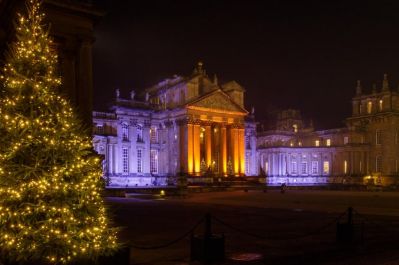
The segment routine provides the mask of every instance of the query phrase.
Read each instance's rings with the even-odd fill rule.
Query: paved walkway
[[[121,236],[124,240],[139,246],[152,246],[167,243],[188,231],[201,218],[208,212],[231,226],[227,227],[213,221],[213,232],[226,234],[226,252],[228,259],[224,264],[246,264],[250,265],[265,264],[318,264],[339,265],[344,264],[367,265],[380,265],[399,264],[399,210],[399,193],[379,192],[288,191],[284,195],[274,190],[264,193],[259,191],[253,192],[235,191],[237,192],[219,192],[192,194],[185,198],[167,198],[163,200],[156,200],[129,198],[108,198],[110,208],[114,214],[117,225],[124,227]],[[366,223],[366,239],[363,244],[352,249],[345,249],[335,243],[335,218],[351,206],[371,222]],[[162,265],[179,265],[198,264],[189,261],[190,249],[190,241],[188,237],[175,244],[157,250],[145,250],[133,249],[131,255],[131,264]],[[251,257],[251,255],[261,257],[261,261],[240,259],[240,257]],[[194,233],[203,233],[202,224]],[[246,233],[242,233],[230,227],[239,228]],[[354,221],[358,222],[362,219],[357,216]]]

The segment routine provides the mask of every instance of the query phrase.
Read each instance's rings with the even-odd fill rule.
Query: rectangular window
[[[381,138],[382,134],[380,130],[376,130],[375,137],[375,141],[376,145],[380,145],[381,143]]]
[[[349,141],[349,137],[348,136],[344,136],[344,145],[348,144]]]
[[[367,113],[370,114],[371,114],[372,110],[372,103],[373,102],[369,101],[367,103]]]
[[[320,141],[319,140],[315,140],[315,146],[318,147],[320,146]]]
[[[301,165],[301,174],[307,174],[307,162],[302,162]]]
[[[123,123],[122,126],[122,138],[124,141],[128,141],[129,137],[129,127],[127,123]]]
[[[344,174],[347,174],[348,170],[348,164],[346,159],[344,162]]]
[[[318,161],[312,161],[312,174],[318,174]]]
[[[360,159],[359,164],[359,170],[361,174],[363,170],[362,167],[362,162]]]
[[[269,172],[269,165],[267,161],[265,163],[265,173],[268,174]]]
[[[138,173],[142,173],[143,171],[143,166],[142,162],[143,164],[142,157],[142,149],[138,149],[137,152],[137,171]]]
[[[104,134],[104,125],[98,125],[96,126],[97,130],[97,133],[100,134]]]
[[[151,154],[150,161],[150,170],[151,174],[157,174],[158,172],[158,151],[156,150],[151,150],[150,156]]]
[[[293,161],[291,164],[291,166],[292,168],[291,167],[292,174],[297,174],[297,162]]]
[[[379,111],[382,111],[383,109],[383,100],[381,100],[383,99],[379,100]]]
[[[129,170],[129,157],[128,150],[127,148],[123,148],[122,151],[123,172],[124,174],[128,174]]]
[[[331,146],[331,139],[326,139],[326,146]]]
[[[153,127],[153,128],[150,129],[150,142],[153,143],[157,143],[158,141],[158,136],[157,129]]]
[[[323,174],[329,174],[330,170],[329,161],[324,161],[323,164]]]
[[[376,156],[376,167],[375,165],[376,169],[376,172],[382,172],[382,156]]]

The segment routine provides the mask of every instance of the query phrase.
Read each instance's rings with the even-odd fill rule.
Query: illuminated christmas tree
[[[28,4],[28,16],[19,16],[16,31],[16,42],[11,45],[1,76],[0,105],[0,256],[5,257],[13,262],[26,261],[45,264],[61,264],[83,259],[95,259],[99,256],[112,253],[117,247],[115,229],[109,227],[109,222],[100,193],[102,189],[101,174],[101,161],[92,148],[91,140],[84,131],[68,101],[58,94],[57,90],[61,85],[61,79],[56,75],[57,58],[52,42],[43,26],[44,15],[38,0],[31,0]]]

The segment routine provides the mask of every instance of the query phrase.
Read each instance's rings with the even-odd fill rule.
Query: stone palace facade
[[[138,100],[133,90],[128,99],[122,98],[117,90],[115,100],[109,112],[94,112],[94,146],[98,153],[104,156],[104,174],[110,186],[136,186],[167,185],[180,173],[189,174],[191,183],[209,181],[212,177],[239,176],[264,176],[268,185],[279,185],[283,183],[291,185],[362,184],[388,185],[398,183],[398,170],[399,148],[398,140],[399,122],[399,91],[390,89],[386,74],[379,90],[374,87],[370,93],[363,93],[359,80],[353,100],[353,109],[352,116],[346,119],[346,127],[326,130],[314,130],[312,123],[306,125],[299,111],[290,109],[279,112],[273,121],[268,121],[266,129],[257,128],[253,113],[248,113],[244,107],[244,88],[234,81],[219,84],[216,75],[211,81],[200,62],[190,77],[174,76],[146,89]]]
[[[94,146],[98,153],[104,156],[104,173],[111,186],[131,186],[164,185],[180,173],[185,173],[193,176],[192,180],[196,179],[204,181],[210,180],[209,176],[240,176],[257,174],[256,145],[256,124],[244,108],[244,88],[234,81],[219,84],[216,77],[210,80],[200,62],[190,77],[175,76],[165,80],[145,90],[141,100],[136,99],[135,91],[131,91],[130,97],[126,100],[120,96],[119,90],[116,91],[116,98],[109,112],[93,112],[94,130]]]
[[[346,119],[346,127],[334,129],[314,131],[312,123],[306,126],[298,110],[286,110],[279,113],[274,121],[269,123],[269,129],[257,132],[257,155],[260,167],[266,176],[269,184],[287,183],[289,185],[357,184],[395,185],[399,184],[399,173],[398,169],[399,149],[398,137],[399,127],[399,90],[389,88],[387,75],[383,75],[382,88],[378,89],[374,85],[370,93],[364,93],[359,80],[356,89],[356,94],[352,100],[352,116]]]

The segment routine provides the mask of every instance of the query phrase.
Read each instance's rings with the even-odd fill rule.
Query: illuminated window
[[[301,165],[301,174],[306,174],[307,172],[307,162],[302,162]]]
[[[297,162],[296,161],[292,161],[291,166],[292,175],[293,174],[297,174]]]
[[[344,136],[344,144],[348,144],[349,140],[349,137],[348,136]]]
[[[292,147],[294,145],[293,142],[290,142],[290,146]]]
[[[381,143],[381,138],[382,134],[380,130],[376,130],[375,137],[375,141],[376,145],[380,145]]]
[[[323,164],[323,174],[329,174],[330,169],[329,162],[330,161],[324,161]]]
[[[136,127],[137,141],[138,142],[143,142],[143,128],[142,126],[138,124]]]
[[[344,174],[347,174],[348,168],[347,162],[345,159],[344,164]]]
[[[298,131],[298,125],[297,124],[293,124],[292,128],[293,126],[293,130],[296,134]]]
[[[156,150],[151,150],[150,155],[150,170],[151,174],[157,174],[158,172],[158,151]]]
[[[142,173],[143,171],[143,164],[142,155],[142,151],[143,150],[139,149],[137,151],[137,171],[138,173]]]
[[[126,123],[122,123],[122,140],[126,141],[129,140],[129,125]]]
[[[318,161],[312,161],[312,165],[311,163],[312,167],[312,174],[318,174]]]
[[[265,165],[265,173],[268,174],[269,172],[269,164],[266,160]]]
[[[375,169],[376,167],[376,172],[382,172],[382,156],[376,156],[376,160],[375,164],[376,162]]]
[[[96,127],[97,133],[100,134],[104,134],[104,125],[100,124],[99,123]]]
[[[297,145],[302,146],[302,142],[301,141],[297,143],[299,144]]]
[[[320,141],[318,140],[315,141],[315,146],[318,147],[320,146]]]
[[[373,102],[369,101],[367,103],[367,113],[370,114],[371,114],[372,110],[372,103]]]
[[[157,129],[156,127],[152,127],[151,129],[150,127],[150,142],[153,143],[157,143],[158,141],[158,134]]]
[[[359,164],[359,170],[361,174],[363,170],[362,169],[362,162],[360,159]]]
[[[331,139],[326,139],[326,146],[331,146]]]
[[[379,111],[382,111],[383,109],[383,100],[381,100],[383,99],[379,100]]]
[[[122,156],[123,168],[123,172],[124,174],[128,174],[129,170],[129,157],[128,150],[127,148],[123,148],[122,151]]]

